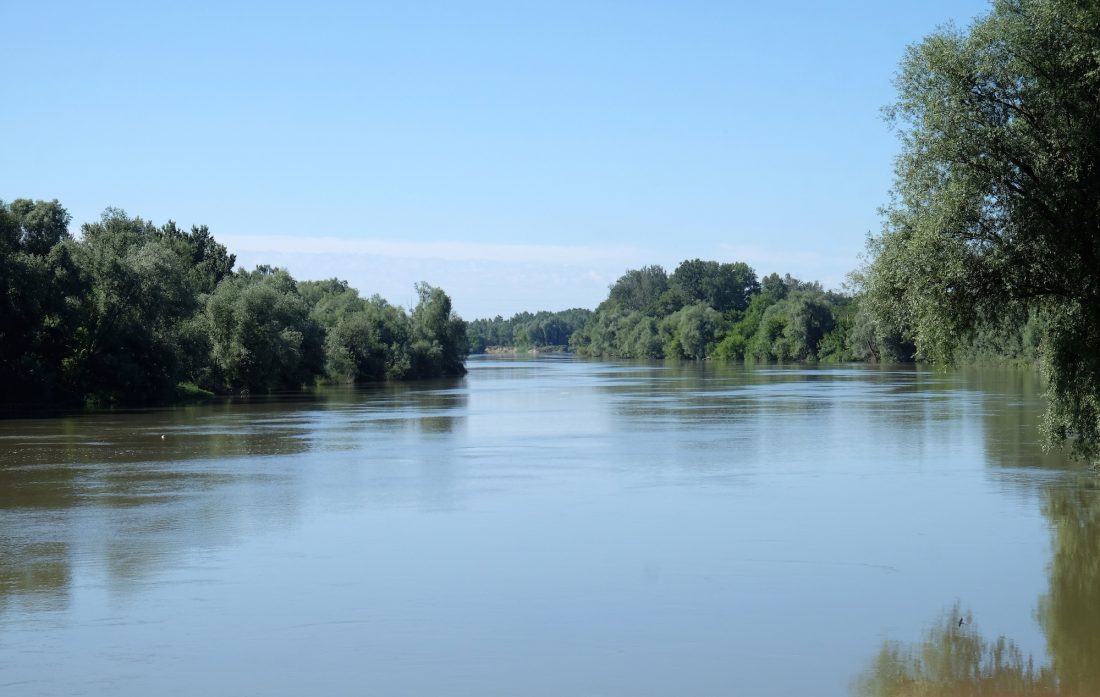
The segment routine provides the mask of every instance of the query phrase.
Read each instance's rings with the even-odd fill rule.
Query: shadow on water
[[[249,525],[277,529],[292,522],[302,506],[303,479],[313,476],[326,451],[359,447],[381,431],[417,438],[449,433],[461,427],[467,397],[461,379],[404,385],[324,388],[310,394],[141,411],[71,414],[56,418],[0,421],[0,608],[61,609],[67,605],[76,564],[88,564],[105,570],[108,586],[121,590],[170,564],[181,552],[230,545]]]

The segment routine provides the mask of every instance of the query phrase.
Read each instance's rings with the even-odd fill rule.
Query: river
[[[1044,454],[1037,445],[1042,389],[1028,371],[997,369],[944,371],[912,366],[778,367],[587,362],[565,358],[476,357],[459,381],[318,390],[315,394],[153,410],[105,412],[0,421],[0,695],[901,695],[905,677],[969,695],[988,649],[998,643],[1020,661],[988,670],[991,679],[1074,695],[1100,692],[1100,501],[1095,478],[1058,453]]]

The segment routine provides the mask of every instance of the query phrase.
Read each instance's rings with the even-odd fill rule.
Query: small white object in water
[[[165,439],[165,435],[163,433],[160,437],[161,439]]]

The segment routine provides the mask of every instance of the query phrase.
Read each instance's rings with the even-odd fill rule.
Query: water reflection
[[[58,418],[0,421],[0,612],[17,607],[27,610],[63,610],[69,601],[75,564],[101,570],[109,588],[124,594],[127,586],[173,563],[180,553],[229,545],[251,528],[278,529],[292,523],[310,489],[304,482],[317,476],[314,451],[355,453],[380,432],[399,438],[390,445],[398,453],[403,442],[453,432],[463,423],[467,395],[460,380],[419,384],[330,388],[309,396],[248,400],[162,410],[71,415]],[[421,496],[434,505],[450,496],[444,470],[437,468],[414,475],[424,482]],[[384,478],[371,484],[385,486]]]
[[[1075,463],[1066,451],[1058,448],[1044,449],[1041,442],[1040,431],[1041,416],[1045,407],[1041,384],[1033,370],[1005,367],[999,368],[968,369],[960,372],[960,378],[977,387],[984,396],[983,421],[986,432],[986,449],[989,457],[1000,466],[1006,468],[1040,468],[1050,470],[1072,469]]]
[[[68,545],[60,541],[32,541],[11,539],[0,536],[0,592],[0,612],[6,609],[8,604],[20,601],[27,608],[61,609],[66,603],[71,580]]]
[[[1100,483],[1094,475],[1070,480],[1047,491],[1043,510],[1053,529],[1053,558],[1051,563],[1049,592],[1039,603],[1039,618],[1048,642],[1048,651],[1052,658],[1052,668],[1065,694],[1097,694],[1100,690]]]
[[[1049,668],[1036,668],[1031,657],[1025,657],[1017,645],[1003,636],[990,640],[985,639],[969,613],[964,613],[956,606],[927,631],[923,641],[915,646],[907,646],[894,642],[886,642],[868,670],[856,681],[855,693],[867,697],[989,697],[1067,694],[1057,692],[1057,681]]]
[[[1051,523],[1054,554],[1049,570],[1049,593],[1038,602],[1038,618],[1047,641],[1047,660],[1024,654],[1013,640],[1002,635],[990,641],[983,637],[969,612],[964,614],[957,605],[930,628],[921,643],[908,646],[891,640],[884,643],[872,664],[856,682],[855,692],[868,697],[907,697],[929,695],[1062,695],[1075,697],[1100,693],[1100,553],[1100,482],[1093,476],[1079,476],[1045,489],[1043,511]]]
[[[994,630],[1016,640],[988,639],[949,613],[921,645],[888,644],[863,685],[874,694],[918,694],[917,690],[1036,689],[1100,684],[1090,668],[1100,580],[1087,552],[1097,546],[1094,489],[1042,455],[1031,429],[1040,394],[1022,374],[933,372],[907,367],[764,368],[702,364],[610,364],[551,359],[473,361],[466,381],[326,389],[306,398],[258,400],[131,414],[112,413],[0,423],[0,685],[25,679],[43,694],[76,694],[97,675],[116,694],[257,692],[239,676],[266,675],[286,693],[308,693],[323,676],[325,693],[354,693],[369,674],[371,694],[485,694],[495,678],[524,694],[845,694],[881,636],[913,638],[946,601],[959,596]]]

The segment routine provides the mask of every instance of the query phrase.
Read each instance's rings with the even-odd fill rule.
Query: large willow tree
[[[983,326],[1013,318],[1040,325],[1042,366],[1048,382],[1047,434],[1053,442],[1070,439],[1080,454],[1100,455],[1100,3],[1096,0],[996,0],[990,12],[965,31],[943,28],[907,50],[897,79],[898,101],[888,112],[902,139],[893,201],[887,208],[883,234],[872,240],[867,299],[884,325],[904,328],[927,360],[946,361]]]

